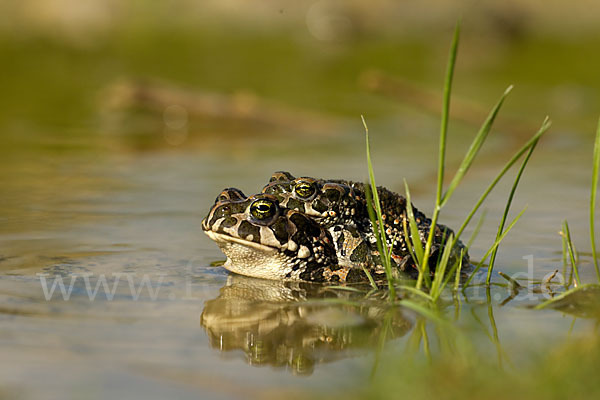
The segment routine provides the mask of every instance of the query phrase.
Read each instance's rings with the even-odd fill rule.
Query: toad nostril
[[[231,215],[231,208],[228,206],[222,206],[215,211],[215,216],[218,218],[225,217]]]

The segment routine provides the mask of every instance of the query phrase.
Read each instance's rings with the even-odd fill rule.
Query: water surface
[[[137,150],[130,141],[101,136],[83,146],[65,141],[58,144],[20,141],[13,152],[6,151],[2,173],[3,190],[0,199],[0,320],[1,384],[10,398],[94,398],[197,398],[199,394],[220,398],[262,397],[301,392],[309,386],[317,391],[347,388],[349,376],[357,376],[357,384],[367,381],[381,337],[389,350],[402,350],[422,318],[410,309],[389,309],[376,298],[359,307],[347,304],[319,303],[317,298],[352,300],[352,294],[311,285],[262,281],[234,275],[213,263],[225,259],[218,249],[202,232],[199,224],[221,188],[235,185],[248,194],[258,192],[273,171],[284,169],[300,175],[364,180],[365,176],[362,129],[358,121],[347,121],[344,132],[298,141],[294,135],[252,133],[232,145],[191,135],[189,147]],[[560,229],[562,219],[569,218],[574,241],[587,251],[588,142],[575,136],[566,142],[550,135],[539,145],[514,202],[515,211],[528,204],[528,211],[501,246],[497,268],[506,273],[528,272],[527,256],[534,256],[533,278],[540,279],[557,269],[562,271]],[[591,332],[595,320],[575,317],[554,310],[532,311],[527,307],[540,302],[546,294],[524,289],[511,301],[508,287],[493,287],[488,305],[484,289],[472,289],[460,297],[461,309],[448,297],[444,313],[462,327],[481,354],[499,355],[491,323],[496,325],[503,356],[512,363],[527,362],[563,338]],[[436,134],[386,133],[386,122],[374,123],[373,150],[378,183],[399,191],[405,177],[413,189],[414,204],[429,213],[434,193],[435,151],[422,145]],[[500,135],[495,146],[484,149],[480,160],[442,216],[442,222],[456,228],[509,151]],[[470,254],[477,260],[491,244],[509,187],[501,185],[486,205],[487,218]],[[449,159],[454,166],[467,142],[459,138],[450,150]],[[65,301],[59,287],[49,293],[58,278],[73,289]],[[582,279],[593,279],[589,257],[582,256]]]

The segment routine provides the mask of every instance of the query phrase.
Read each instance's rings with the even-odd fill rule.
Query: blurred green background
[[[215,124],[240,135],[275,128],[285,131],[328,131],[331,120],[356,119],[361,113],[373,118],[402,120],[437,110],[449,42],[455,21],[462,17],[463,36],[457,67],[454,95],[464,101],[466,120],[475,122],[509,83],[517,87],[503,114],[508,126],[535,127],[547,113],[553,118],[555,128],[567,132],[585,132],[591,136],[599,108],[600,32],[600,3],[594,0],[560,1],[525,0],[513,1],[408,1],[376,0],[367,2],[326,0],[312,1],[215,1],[31,0],[4,0],[0,5],[0,53],[3,59],[0,77],[0,129],[4,149],[24,143],[52,142],[52,146],[66,146],[73,140],[111,134],[111,138],[134,137],[135,147],[209,146]],[[186,127],[185,137],[161,138],[170,119],[176,129],[182,113]],[[175,110],[164,110],[181,96],[192,96]],[[147,101],[137,91],[149,88],[160,92]],[[398,89],[388,79],[400,80]]]

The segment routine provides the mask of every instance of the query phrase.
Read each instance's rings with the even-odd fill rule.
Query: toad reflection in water
[[[330,362],[360,354],[361,349],[375,348],[385,329],[385,339],[389,340],[403,336],[412,328],[414,317],[407,315],[409,311],[398,308],[390,308],[380,299],[364,301],[364,294],[302,282],[282,282],[265,280],[236,275],[231,275],[217,298],[206,302],[199,322],[207,332],[211,346],[223,352],[242,350],[248,364],[259,366],[267,365],[290,370],[293,374],[310,375],[317,364]]]

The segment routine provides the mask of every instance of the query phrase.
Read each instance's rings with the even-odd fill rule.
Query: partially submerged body
[[[264,187],[262,193],[248,198],[239,190],[232,188],[224,190],[218,197],[202,225],[208,236],[216,242],[228,258],[225,267],[240,274],[269,279],[298,280],[321,282],[355,282],[368,280],[367,272],[377,280],[383,280],[385,275],[368,211],[364,184],[340,180],[326,180],[310,178],[295,178],[287,172],[277,172],[272,176],[268,185]],[[393,273],[413,278],[419,273],[406,241],[405,228],[408,224],[406,198],[379,186],[378,193],[380,198],[388,244],[392,250]],[[446,241],[452,231],[443,225],[436,225],[428,264],[432,273]],[[424,247],[431,224],[431,220],[411,205],[419,230],[419,239]],[[451,265],[458,261],[462,252],[464,265],[468,264],[468,255],[460,240],[451,251]]]
[[[211,239],[215,241],[227,257],[225,267],[234,272],[253,277],[282,280],[298,280],[320,282],[353,281],[363,281],[367,278],[362,268],[375,266],[366,246],[355,246],[368,251],[364,254],[345,253],[338,257],[333,237],[331,233],[305,214],[279,206],[276,197],[264,194],[259,194],[245,199],[233,198],[221,195],[202,224],[203,229]],[[353,233],[340,229],[335,232],[337,236],[348,234],[348,244]],[[356,241],[363,240],[355,232]]]

